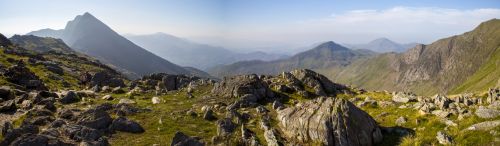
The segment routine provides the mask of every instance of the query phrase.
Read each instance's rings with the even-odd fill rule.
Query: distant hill
[[[70,53],[75,51],[71,49],[71,48],[64,43],[61,39],[57,39],[49,37],[39,37],[31,35],[15,35],[10,38],[10,41],[17,45],[29,50],[30,50],[43,53],[43,52],[47,52],[52,51]]]
[[[109,27],[89,13],[77,16],[74,20],[68,22],[64,30],[56,30],[46,29],[32,32],[28,34],[39,36],[44,36],[60,38],[72,48],[96,58],[117,68],[131,78],[137,78],[140,76],[157,72],[163,72],[173,74],[194,74],[186,69],[170,62],[134,44],[114,31]]]
[[[345,45],[352,49],[366,49],[381,53],[390,52],[403,52],[410,48],[416,47],[417,43],[401,44],[395,42],[386,38],[378,38],[366,44],[347,44]]]
[[[164,33],[154,33],[156,34],[142,35],[125,35],[125,37],[136,44],[161,57],[183,66],[192,66],[201,69],[205,69],[219,65],[223,65],[245,60],[262,60],[267,61],[279,59],[286,57],[285,55],[270,54],[262,52],[240,53],[234,52],[221,47],[217,47],[198,43]]]
[[[297,54],[291,57],[283,59],[272,61],[243,61],[228,65],[214,67],[207,71],[212,75],[220,77],[231,75],[242,74],[254,73],[259,74],[277,74],[284,71],[288,71],[296,69],[316,69],[341,67],[346,66],[350,64],[355,60],[372,56],[375,54],[374,52],[365,50],[352,50],[345,47],[337,44],[331,41],[320,44],[312,49]]]
[[[471,31],[463,34],[441,39],[428,45],[419,45],[401,54],[393,53],[382,54],[372,58],[368,59],[359,60],[341,71],[340,73],[330,74],[330,78],[338,82],[354,85],[371,89],[386,90],[402,90],[411,91],[422,94],[433,94],[441,92],[455,93],[485,90],[498,84],[500,77],[500,20],[495,19],[481,23],[478,27]]]

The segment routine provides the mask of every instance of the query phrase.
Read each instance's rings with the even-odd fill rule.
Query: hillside
[[[275,74],[296,69],[311,69],[334,68],[340,68],[348,65],[357,59],[369,57],[375,54],[373,52],[365,50],[351,50],[335,43],[330,41],[321,44],[310,50],[299,53],[291,57],[283,59],[272,61],[243,61],[223,66],[219,66],[209,69],[208,72],[212,75],[220,77],[224,76],[240,74],[247,74],[251,73],[272,75]]]
[[[68,22],[64,30],[53,30],[47,29],[40,31],[35,31],[28,34],[40,36],[52,36],[60,34],[59,38],[60,38],[73,49],[96,58],[105,63],[113,66],[128,76],[128,77],[135,78],[152,73],[159,72],[164,72],[174,74],[191,74],[191,72],[156,55],[136,45],[112,30],[112,29],[89,13],[77,16],[74,20]]]
[[[112,79],[123,85],[124,77],[119,73],[113,69],[88,56],[78,53],[68,47],[60,40],[52,38],[45,38],[33,36],[17,36],[12,36],[12,45],[2,47],[0,54],[0,70],[3,74],[0,78],[1,85],[10,85],[21,88],[37,88],[53,90],[70,89],[79,89],[86,88],[83,84],[82,76],[88,74],[92,76],[97,73],[106,74],[110,80]]]
[[[419,45],[401,54],[397,54],[389,53],[380,55],[371,59],[361,60],[349,66],[337,74],[328,76],[334,80],[339,82],[376,90],[402,90],[415,92],[421,94],[452,93],[467,92],[485,90],[496,85],[500,77],[499,66],[500,32],[500,20],[494,19],[489,21],[481,23],[478,27],[471,31],[463,34],[442,39],[428,45]]]

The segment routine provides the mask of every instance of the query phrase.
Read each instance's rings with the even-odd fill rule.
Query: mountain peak
[[[325,49],[332,50],[343,50],[348,49],[332,41],[328,41],[326,42],[325,42],[319,45],[312,50],[321,50]]]

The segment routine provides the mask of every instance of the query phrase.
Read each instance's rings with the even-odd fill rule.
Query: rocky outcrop
[[[187,87],[191,84],[211,84],[215,81],[213,81],[209,79],[204,79],[194,76],[181,75],[177,75],[162,73],[156,73],[148,75],[142,77],[141,79],[133,81],[130,85],[131,88],[140,87],[143,89],[148,90],[154,90],[162,92],[176,90]]]
[[[94,86],[101,87],[105,86],[114,87],[125,87],[124,81],[123,81],[122,77],[118,74],[113,72],[101,71],[102,72],[97,72],[93,74],[87,72],[81,75],[80,76],[80,83],[83,84],[88,85],[88,87],[96,87]]]
[[[254,74],[250,75],[242,75],[224,78],[221,82],[215,84],[213,89],[212,90],[212,94],[218,95],[220,96],[237,98],[245,95],[248,94],[254,95],[257,99],[258,100],[263,99],[269,97],[273,97],[274,93],[269,89],[267,84],[258,76]]]
[[[26,88],[26,89],[41,90],[46,90],[47,88],[39,78],[37,75],[36,75],[25,66],[24,62],[20,61],[17,64],[7,69],[3,74],[9,82],[20,85]]]
[[[297,143],[306,143],[315,141],[319,141],[326,145],[374,145],[382,140],[382,136],[381,131],[374,119],[366,113],[348,101],[344,99],[325,97],[321,97],[310,101],[302,103],[295,106],[278,111],[279,127],[280,125],[284,137]]]
[[[343,85],[337,84],[332,82],[326,77],[320,74],[310,70],[306,69],[302,69],[300,70],[295,70],[290,72],[290,74],[304,85],[309,87],[313,89],[315,94],[321,96],[333,96],[339,93],[344,93],[347,91],[347,87]],[[284,74],[286,74],[287,73],[283,73],[282,77],[286,77],[288,81],[294,81],[294,79],[290,79],[290,76]]]

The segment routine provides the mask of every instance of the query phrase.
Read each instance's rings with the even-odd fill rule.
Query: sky
[[[0,0],[0,32],[8,36],[15,34],[24,34],[28,32],[45,28],[61,29],[77,15],[89,12],[121,34],[146,34],[162,32],[189,39],[198,42],[225,47],[229,49],[240,50],[282,51],[291,50],[324,41],[334,41],[340,43],[365,43],[377,38],[384,37],[400,43],[430,43],[438,39],[463,33],[472,29],[482,22],[495,18],[500,18],[500,0],[420,0],[416,1],[392,0],[252,0],[84,0]]]

